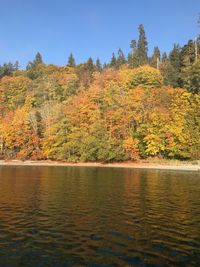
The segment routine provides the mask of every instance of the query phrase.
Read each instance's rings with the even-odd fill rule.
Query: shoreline
[[[3,166],[49,166],[76,167],[103,167],[120,168],[139,169],[143,169],[164,170],[185,171],[195,171],[199,172],[200,170],[200,166],[199,164],[195,165],[188,163],[173,163],[158,163],[136,162],[126,162],[112,163],[90,162],[82,162],[76,163],[70,162],[50,161],[51,160],[37,161],[29,160],[25,161],[17,160],[0,160],[0,167]]]

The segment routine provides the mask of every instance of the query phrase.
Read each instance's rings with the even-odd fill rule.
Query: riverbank
[[[88,167],[105,167],[124,168],[145,169],[169,170],[191,171],[200,171],[200,164],[182,163],[178,161],[179,162],[169,162],[171,163],[165,162],[133,162],[110,163],[92,162],[82,162],[76,163],[68,162],[52,161],[48,160],[40,161],[32,161],[10,160],[0,160],[0,166],[67,166]]]

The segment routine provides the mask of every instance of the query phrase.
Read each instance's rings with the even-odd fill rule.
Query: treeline
[[[34,60],[28,63],[26,70],[19,70],[19,62],[3,64],[0,68],[0,152],[1,158],[38,159],[51,159],[71,161],[114,161],[135,160],[148,157],[155,157],[186,159],[200,159],[200,57],[200,37],[195,41],[189,40],[187,44],[182,47],[176,44],[168,56],[165,52],[161,55],[159,48],[155,48],[152,56],[148,57],[148,44],[143,25],[139,25],[139,39],[131,41],[131,50],[127,57],[120,48],[117,55],[113,54],[109,63],[102,65],[98,58],[94,64],[93,58],[89,58],[86,63],[76,65],[74,57],[70,55],[66,66],[60,67],[52,64],[48,65],[43,62],[41,54],[37,53]]]

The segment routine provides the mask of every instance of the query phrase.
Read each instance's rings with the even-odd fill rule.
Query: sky
[[[121,47],[126,55],[130,50],[130,40],[138,38],[138,25],[143,23],[149,45],[150,55],[154,46],[158,46],[162,52],[164,51],[169,52],[172,48],[174,43],[178,43],[183,46],[189,39],[194,39],[200,30],[197,26],[198,17],[200,12],[200,0],[0,0],[0,64],[10,61],[13,62],[18,60],[22,69],[32,60],[38,50],[42,55],[44,62],[48,64],[65,65],[69,55],[72,51],[77,63],[84,62],[91,56],[95,61],[98,56],[102,63],[110,60],[112,52],[116,52]]]

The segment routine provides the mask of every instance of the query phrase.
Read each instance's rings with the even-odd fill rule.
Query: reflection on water
[[[166,171],[105,168],[65,167],[0,167],[0,266],[4,267],[25,266],[119,266],[199,266],[200,259],[200,173]]]

